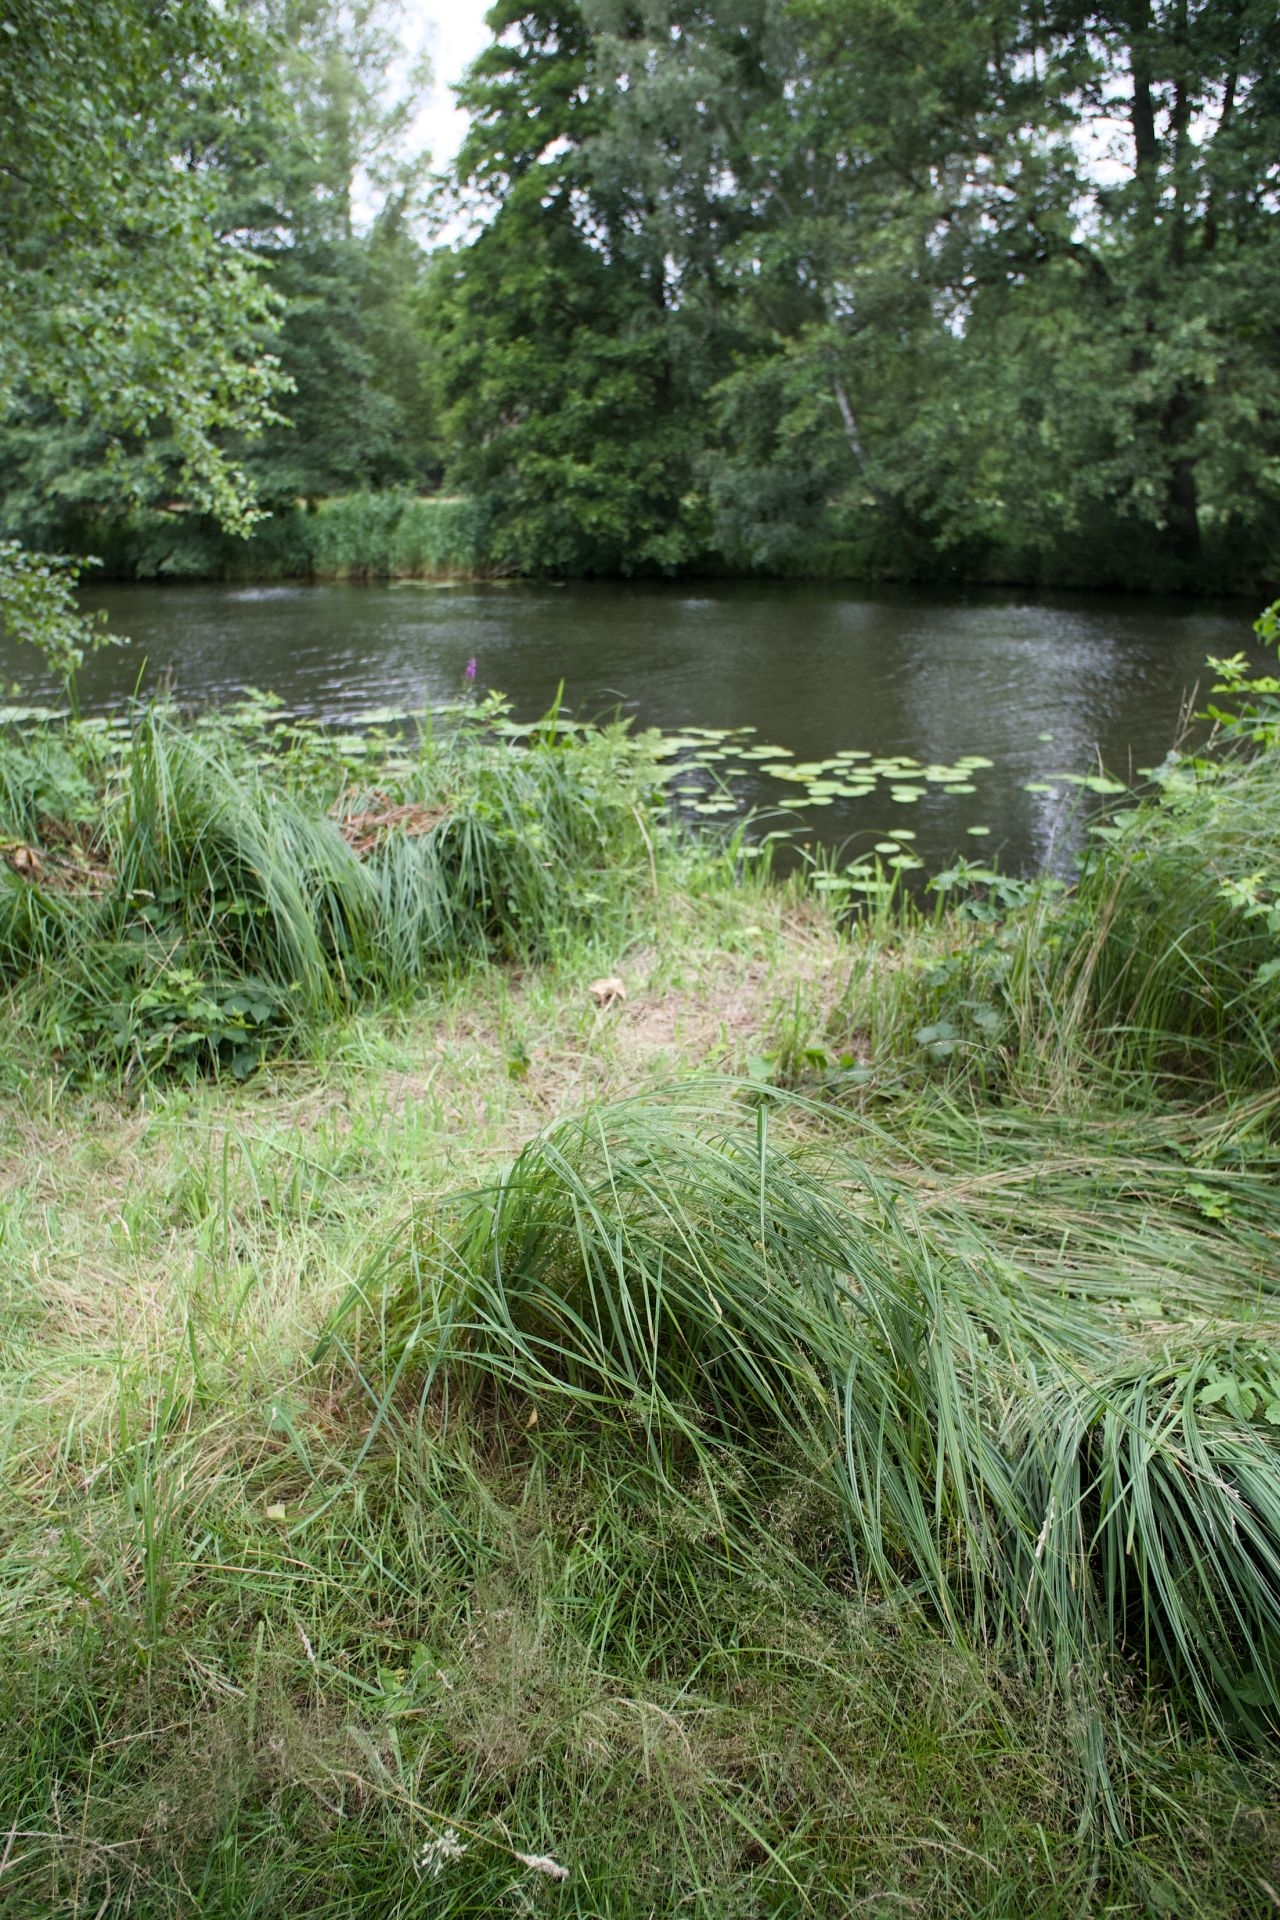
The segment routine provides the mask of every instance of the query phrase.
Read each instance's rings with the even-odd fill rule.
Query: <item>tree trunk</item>
[[[1196,464],[1187,444],[1192,406],[1184,389],[1179,384],[1166,406],[1161,421],[1162,439],[1173,455],[1168,471],[1165,506],[1164,543],[1169,554],[1182,568],[1194,569],[1201,558],[1201,538],[1198,514],[1198,490]]]

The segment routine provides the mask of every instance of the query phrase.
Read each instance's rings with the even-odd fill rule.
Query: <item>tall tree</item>
[[[271,269],[271,285],[285,305],[278,353],[293,386],[287,409],[290,430],[269,433],[247,463],[264,499],[279,502],[419,479],[430,461],[429,412],[420,337],[411,317],[424,257],[412,230],[427,157],[410,146],[411,127],[430,73],[421,58],[405,70],[401,0],[251,0],[251,12],[275,53],[270,85],[262,89],[245,126],[233,129],[219,159],[226,186],[226,221]]]
[[[225,46],[238,50],[234,72],[213,62],[168,94],[153,131],[157,166],[198,190],[203,226],[221,262],[259,290],[256,302],[236,302],[244,335],[261,349],[263,301],[270,303],[275,407],[269,416],[230,412],[210,423],[211,444],[248,499],[265,508],[354,488],[418,481],[431,471],[432,440],[423,343],[415,312],[425,256],[414,232],[424,165],[407,138],[427,72],[403,57],[398,0],[243,0],[234,26],[222,19]],[[217,565],[217,503],[192,480],[182,434],[161,405],[122,417],[83,388],[61,396],[18,373],[0,415],[0,454],[4,460],[3,521],[29,539],[82,543],[125,506],[153,502],[179,507],[146,542],[148,567]],[[162,252],[161,283],[176,273],[179,298],[185,262],[171,250]],[[112,47],[101,50],[101,67],[117,87],[125,84]],[[103,270],[97,256],[68,264],[68,280]],[[158,378],[182,378],[183,362],[177,358],[156,368]],[[68,55],[68,71],[87,56],[83,38]]]
[[[201,168],[175,166],[181,124],[196,112],[234,113],[238,85],[255,56],[251,37],[205,0],[175,9],[154,8],[142,0],[106,0],[87,8],[59,0],[6,0],[0,39],[0,418],[18,402],[50,406],[65,419],[91,418],[117,448],[163,427],[177,448],[186,490],[226,525],[242,528],[252,515],[245,475],[226,451],[226,436],[254,431],[267,419],[280,374],[267,347],[275,306],[254,264],[219,235],[211,180]],[[0,596],[7,625],[21,636],[71,632],[68,599],[39,589],[40,570],[8,543],[0,564]]]
[[[621,0],[500,0],[487,17],[494,38],[459,94],[473,121],[458,168],[460,187],[488,216],[482,232],[437,269],[432,333],[453,480],[477,492],[491,512],[496,557],[525,568],[582,571],[669,569],[707,555],[711,527],[699,470],[705,397],[723,362],[732,317],[719,284],[720,263],[742,219],[732,164],[760,65],[757,29],[768,9],[752,0],[719,7],[621,4]]]
[[[715,482],[722,539],[765,558],[779,531],[771,506],[791,497],[802,515],[816,491],[827,501],[826,536],[854,524],[912,554],[912,535],[974,567],[1062,573],[1080,565],[1177,584],[1232,566],[1278,537],[1277,243],[1273,215],[1280,29],[1273,6],[1177,3],[1047,8],[972,0],[945,10],[887,0],[803,0],[789,12],[797,34],[792,79],[758,145],[757,198],[772,207],[766,238],[740,266],[758,313],[751,348],[722,392],[723,441]],[[807,476],[808,491],[787,490],[791,474]]]

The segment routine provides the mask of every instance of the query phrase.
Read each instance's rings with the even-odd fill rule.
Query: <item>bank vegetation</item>
[[[1024,883],[961,862],[916,898],[864,886],[857,915],[827,867],[775,877],[743,827],[696,833],[666,803],[662,741],[552,715],[522,727],[494,700],[436,716],[430,729],[335,736],[257,704],[200,720],[154,705],[110,723],[25,720],[3,745],[4,1538],[0,1881],[13,1914],[826,1913],[849,1905],[932,1914],[1266,1913],[1280,1844],[1280,1316],[1277,1309],[1280,846],[1274,695],[1235,666],[1227,734],[1095,825],[1077,884]]]

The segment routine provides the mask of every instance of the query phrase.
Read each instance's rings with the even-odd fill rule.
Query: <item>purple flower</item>
[[[477,669],[477,662],[475,657],[471,657],[468,661],[465,670],[464,679],[469,684],[475,681]]]

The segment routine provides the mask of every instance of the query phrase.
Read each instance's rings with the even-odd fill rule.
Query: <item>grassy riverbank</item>
[[[550,722],[513,736],[500,709],[426,743],[329,739],[252,711],[194,728],[159,710],[125,733],[47,730],[10,743],[4,777],[3,1409],[0,1636],[0,1889],[14,1915],[577,1914],[1259,1915],[1280,1904],[1280,1454],[1275,937],[1270,885],[1280,839],[1275,752],[1170,778],[1160,797],[1115,824],[1074,896],[955,872],[936,920],[888,902],[851,928],[840,886],[771,881],[739,847],[694,840],[664,823],[660,743]]]

